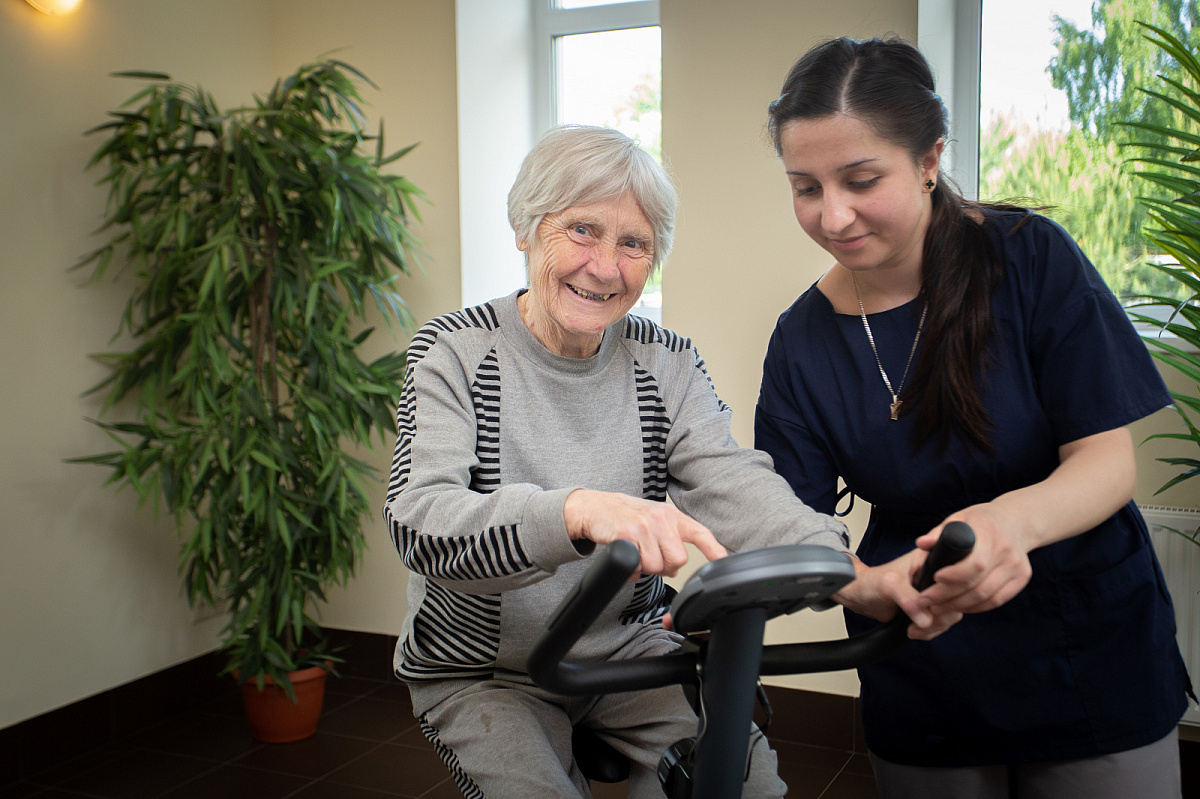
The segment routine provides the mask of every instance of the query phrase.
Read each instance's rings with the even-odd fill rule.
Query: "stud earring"
[[[931,179],[926,181],[924,185],[927,191],[931,191],[934,189],[935,185],[934,181]]]

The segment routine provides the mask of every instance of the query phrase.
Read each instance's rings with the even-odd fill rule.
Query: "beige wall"
[[[395,148],[419,140],[422,145],[397,166],[432,198],[419,233],[426,243],[428,275],[405,281],[403,290],[419,320],[458,306],[459,287],[453,1],[343,0],[84,0],[75,14],[62,18],[46,17],[20,1],[0,2],[0,265],[0,395],[5,413],[0,422],[0,642],[9,678],[0,690],[0,728],[196,656],[217,646],[218,618],[194,623],[176,573],[177,549],[172,526],[136,509],[132,496],[101,485],[106,475],[100,468],[65,464],[63,459],[110,449],[110,442],[84,419],[98,413],[98,401],[79,394],[105,374],[86,354],[104,349],[115,330],[129,281],[82,286],[82,277],[67,268],[100,241],[91,235],[101,218],[105,193],[82,168],[99,141],[81,136],[141,85],[107,76],[116,70],[158,70],[206,88],[226,107],[247,102],[254,91],[265,93],[276,77],[329,50],[365,71],[381,88],[365,91]],[[375,515],[368,521],[371,544],[359,582],[338,596],[324,620],[356,629],[393,630],[403,613],[402,571]],[[403,338],[380,331],[375,349],[403,347]],[[386,465],[390,443],[373,457]]]
[[[104,374],[86,355],[104,348],[115,330],[125,283],[81,287],[81,276],[66,269],[97,244],[91,233],[99,222],[105,194],[82,169],[98,142],[80,135],[136,90],[137,83],[106,77],[114,70],[153,69],[202,82],[220,98],[238,98],[270,76],[268,4],[233,0],[192,5],[144,0],[83,3],[75,14],[61,19],[44,16],[22,2],[0,2],[0,104],[4,119],[0,157],[0,258],[4,289],[0,294],[0,362],[4,415],[0,420],[3,474],[0,484],[0,639],[11,680],[0,692],[0,727],[209,650],[214,642],[212,624],[193,626],[175,574],[176,550],[169,527],[136,512],[131,498],[100,486],[104,476],[100,469],[62,463],[65,458],[108,449],[106,439],[83,419],[98,413],[97,401],[78,396]]]

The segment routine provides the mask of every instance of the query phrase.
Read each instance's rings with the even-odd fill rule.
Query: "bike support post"
[[[768,613],[766,609],[752,607],[726,615],[712,627],[708,643],[703,678],[703,709],[705,716],[703,733],[697,740],[692,799],[736,799],[742,792],[762,649],[763,636]]]

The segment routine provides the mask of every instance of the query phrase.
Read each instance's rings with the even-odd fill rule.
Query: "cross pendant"
[[[902,402],[901,400],[897,398],[891,403],[890,408],[890,420],[898,420],[898,414],[899,408]]]

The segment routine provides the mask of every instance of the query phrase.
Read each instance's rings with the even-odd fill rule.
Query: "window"
[[[957,183],[967,198],[977,197],[979,79],[980,65],[980,7],[983,0],[918,0],[918,45],[933,69],[938,90],[949,113],[950,137],[943,154],[942,166]]]
[[[648,147],[653,143],[645,138],[645,125],[628,127],[629,115],[618,112],[619,107],[637,102],[640,95],[652,94],[656,103],[661,82],[661,59],[657,0],[626,0],[622,2],[586,0],[532,0],[534,7],[535,49],[535,114],[539,133],[556,124],[572,122],[611,125],[631,135],[640,136]]]
[[[557,124],[572,123],[611,126],[634,138],[655,157],[661,159],[661,42],[658,24],[658,2],[642,0],[556,0],[534,0],[536,125],[539,133]],[[661,278],[655,273],[633,311],[661,323]]]
[[[613,127],[637,140],[661,161],[661,53],[660,28],[653,27],[565,35],[556,38],[555,124],[569,122]]]
[[[1135,199],[1152,188],[1132,176],[1124,160],[1134,154],[1119,145],[1129,137],[1120,122],[1139,117],[1143,97],[1136,86],[1148,84],[1162,67],[1132,21],[1149,7],[1112,0],[984,0],[982,8],[980,118],[979,198],[994,200],[1016,198],[1023,204],[1050,205],[1044,213],[1058,221],[1075,238],[1114,292],[1126,300],[1136,294],[1175,294],[1176,286],[1146,263],[1153,257],[1139,234],[1146,215]]]
[[[536,138],[558,119],[552,109],[559,95],[550,91],[554,60],[553,38],[657,26],[659,21],[657,1],[610,2],[597,6],[595,0],[562,0],[552,9],[549,0],[455,0],[459,128],[461,304],[468,307],[509,293],[525,283],[523,259],[516,250],[504,211],[506,198],[521,161]],[[979,39],[979,0],[919,0],[919,44],[933,63],[954,126],[945,161],[968,196],[974,196],[978,114],[955,109],[978,109]],[[480,124],[480,120],[504,120],[503,126]]]

